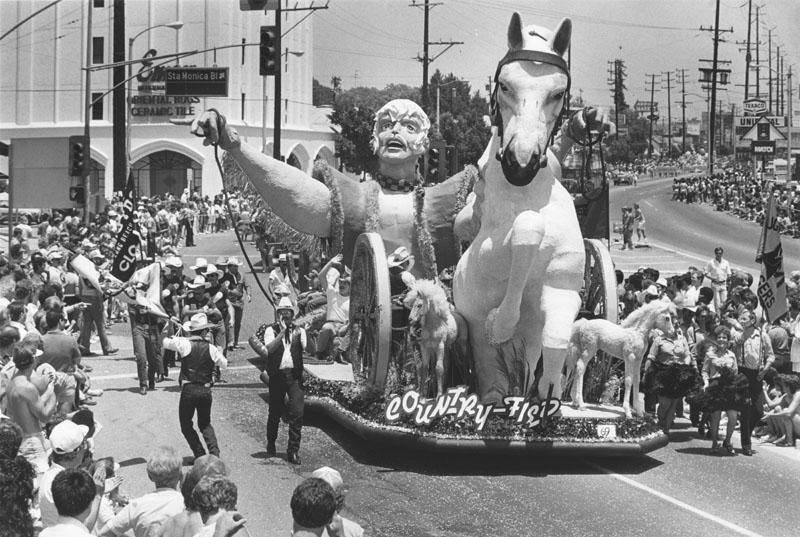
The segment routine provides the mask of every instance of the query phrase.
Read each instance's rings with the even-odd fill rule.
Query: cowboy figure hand
[[[587,141],[586,136],[587,132],[610,132],[612,124],[606,110],[602,108],[596,108],[592,106],[587,106],[582,110],[572,115],[567,122],[566,129],[567,135],[574,140],[585,143]]]
[[[204,138],[203,143],[206,146],[214,144],[226,151],[237,147],[242,143],[236,130],[228,126],[224,116],[214,109],[210,109],[203,112],[192,121],[190,132],[193,134]]]

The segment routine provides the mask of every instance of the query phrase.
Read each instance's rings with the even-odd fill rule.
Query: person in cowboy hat
[[[177,336],[165,338],[163,348],[175,351],[181,356],[181,368],[178,381],[182,388],[178,411],[181,430],[191,449],[195,458],[208,454],[219,456],[220,452],[214,428],[211,422],[212,393],[211,388],[214,382],[214,372],[216,368],[223,369],[227,367],[227,360],[218,347],[208,342],[208,333],[211,326],[205,313],[197,313],[181,326],[188,337]],[[197,414],[197,426],[204,439],[206,447],[204,448],[194,427],[193,419]],[[172,318],[172,322],[177,322],[177,318]]]
[[[270,272],[268,279],[268,290],[271,296],[272,302],[278,303],[280,296],[277,289],[284,284],[289,290],[295,289],[297,285],[293,278],[293,273],[289,265],[290,261],[289,254],[285,253],[281,253],[278,257],[277,264],[278,266]]]
[[[196,275],[204,275],[207,269],[208,263],[207,259],[202,257],[198,257],[195,265],[190,266],[190,269],[194,271]]]
[[[186,290],[185,281],[183,275],[183,262],[179,256],[169,256],[164,260],[161,284],[162,282],[162,290],[161,303],[166,313],[170,316],[180,317],[182,309],[182,304]],[[163,355],[164,373],[160,380],[167,378],[168,376],[169,367],[175,367],[175,363],[174,352],[166,350]],[[165,328],[167,337],[175,335],[173,324],[168,324]]]
[[[216,345],[222,349],[223,353],[227,356],[227,348],[226,335],[230,320],[228,308],[228,287],[221,282],[223,271],[213,264],[209,264],[206,270],[205,277],[209,285],[207,292],[213,305],[221,314],[221,318],[211,330],[211,334]]]
[[[277,307],[278,321],[264,331],[264,344],[267,349],[266,373],[269,377],[269,409],[267,425],[267,453],[273,456],[276,452],[276,444],[280,420],[284,410],[286,397],[288,394],[288,414],[289,434],[287,452],[287,460],[293,464],[301,464],[299,452],[303,419],[304,403],[303,380],[303,353],[307,342],[305,329],[294,325],[296,310],[289,297],[282,297]]]
[[[401,328],[408,325],[408,319],[410,311],[404,306],[404,299],[408,290],[415,284],[416,280],[410,271],[414,267],[415,259],[405,247],[401,246],[394,251],[387,259],[387,264],[389,271],[390,292],[392,299],[392,328]],[[393,331],[393,338],[400,338],[404,336],[401,331]]]
[[[249,303],[252,299],[249,286],[239,268],[242,264],[236,256],[230,256],[224,263],[227,268],[227,272],[223,277],[223,281],[227,283],[229,292],[229,300],[231,304],[233,312],[232,320],[233,336],[233,343],[229,349],[234,349],[239,348],[239,339],[243,317],[244,301],[245,295]]]
[[[86,305],[83,311],[83,321],[79,338],[79,344],[82,355],[87,356],[93,355],[90,349],[92,328],[96,330],[104,356],[114,355],[119,349],[112,346],[107,336],[104,314],[105,295],[84,278],[80,278],[78,292],[80,301]],[[95,265],[100,273],[99,266],[106,260],[104,255],[96,248],[86,255]]]

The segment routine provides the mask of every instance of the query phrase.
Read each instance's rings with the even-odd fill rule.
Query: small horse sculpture
[[[524,349],[526,367],[525,396],[532,391],[533,373],[539,359],[543,356],[543,375],[538,391],[540,401],[547,397],[549,384],[553,386],[552,396],[559,398],[561,394],[560,378],[572,326],[580,307],[579,291],[583,283],[584,267],[584,246],[572,198],[560,182],[560,164],[548,148],[569,87],[569,74],[563,56],[570,43],[571,21],[563,19],[554,32],[537,26],[523,27],[519,13],[513,14],[508,30],[509,51],[498,65],[493,103],[497,128],[482,159],[482,178],[476,184],[471,202],[457,217],[456,226],[468,220],[467,229],[478,229],[469,247],[458,263],[453,284],[455,307],[469,325],[469,339],[475,365],[478,395],[483,403],[500,403],[509,392],[511,383],[498,348]]]
[[[567,369],[575,368],[575,376],[572,393],[573,406],[582,410],[586,408],[583,398],[583,383],[586,366],[599,350],[623,360],[625,365],[625,390],[623,408],[627,418],[632,417],[630,402],[631,392],[633,396],[633,410],[638,415],[643,415],[643,408],[639,398],[640,372],[644,353],[647,347],[649,333],[654,327],[670,334],[675,330],[671,319],[676,313],[676,306],[669,302],[655,300],[634,311],[619,325],[603,319],[579,319],[574,323],[567,358]]]
[[[444,394],[444,379],[449,367],[446,350],[456,340],[458,333],[458,326],[445,292],[435,281],[422,279],[416,281],[407,294],[404,303],[410,310],[409,320],[411,324],[419,323],[421,327],[421,332],[418,343],[420,348],[421,359],[417,364],[417,372],[418,390],[423,391],[428,381],[430,364],[434,363],[437,382],[437,395]]]

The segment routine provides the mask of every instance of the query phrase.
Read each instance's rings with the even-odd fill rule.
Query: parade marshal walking
[[[190,333],[189,337],[169,337],[164,339],[164,348],[175,351],[182,357],[179,382],[182,386],[178,412],[181,430],[196,458],[205,455],[206,452],[193,425],[193,416],[197,413],[197,425],[203,437],[209,453],[218,457],[220,453],[214,429],[211,423],[212,387],[215,367],[226,368],[227,361],[220,349],[207,341],[208,330],[211,326],[205,313],[194,314],[183,326],[184,331]]]
[[[269,379],[269,410],[267,426],[267,452],[272,455],[276,453],[276,443],[280,421],[285,405],[284,400],[288,394],[288,411],[289,435],[287,451],[287,460],[293,464],[301,464],[299,453],[304,405],[304,398],[302,377],[303,373],[303,350],[306,345],[306,334],[304,329],[294,325],[295,308],[288,297],[282,297],[277,308],[279,321],[265,330],[264,339],[268,354],[266,369]]]

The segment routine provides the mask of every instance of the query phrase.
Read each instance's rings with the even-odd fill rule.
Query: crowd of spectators
[[[752,372],[754,391],[749,398],[752,410],[744,410],[737,415],[742,428],[742,453],[753,455],[748,433],[767,438],[778,445],[793,445],[800,434],[800,392],[793,387],[796,381],[800,386],[800,271],[794,272],[788,282],[788,314],[773,322],[768,322],[753,290],[753,276],[735,269],[724,282],[712,282],[709,275],[711,260],[705,268],[689,267],[685,273],[667,277],[652,268],[643,267],[626,278],[621,271],[617,271],[617,292],[620,318],[624,319],[643,305],[656,300],[671,302],[678,312],[674,320],[677,335],[671,335],[688,347],[687,364],[691,363],[708,384],[709,357],[717,355],[724,336],[725,352],[730,351],[741,373]],[[708,437],[716,424],[711,420],[712,413],[704,413],[692,403],[690,418],[700,435]],[[648,412],[656,413],[656,394],[645,392],[645,405]],[[769,421],[783,424],[781,436],[770,436]],[[729,439],[737,419],[735,415],[728,428],[727,443],[722,446],[733,454]],[[715,304],[715,293],[718,297],[721,285],[728,296],[722,303]],[[654,329],[650,335],[651,341],[664,335]],[[682,416],[683,400],[682,396],[675,412]],[[676,354],[681,345],[675,345],[671,352]],[[772,403],[778,397],[782,404]],[[688,395],[686,399],[690,403],[694,400]],[[751,340],[757,341],[757,345],[749,344]]]
[[[713,175],[700,175],[676,178],[672,187],[672,200],[690,204],[697,203],[708,204],[716,210],[732,214],[740,218],[762,224],[764,216],[764,212],[771,188],[775,198],[777,214],[777,230],[783,234],[796,238],[800,237],[800,192],[795,185],[773,183],[760,173],[754,178],[751,169],[737,165],[725,168]]]

